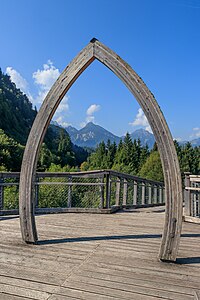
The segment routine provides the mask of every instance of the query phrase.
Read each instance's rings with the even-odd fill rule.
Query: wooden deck
[[[123,212],[111,215],[81,214],[70,213],[66,214],[42,215],[36,217],[40,241],[38,245],[26,245],[22,243],[20,234],[19,221],[18,217],[0,217],[0,300],[40,299],[38,300],[91,299],[140,299],[144,300],[157,299],[169,299],[180,300],[191,299],[196,300],[200,299],[200,225],[184,223],[178,260],[176,264],[172,264],[159,262],[157,258],[160,242],[164,218],[163,206],[162,208],[141,209],[134,212]]]

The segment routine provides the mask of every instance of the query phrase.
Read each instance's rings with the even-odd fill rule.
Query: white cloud
[[[63,116],[59,116],[58,118],[54,118],[54,122],[55,121],[60,125],[63,127],[65,127],[65,128],[69,126],[70,125],[72,124],[69,123],[64,120],[63,121]]]
[[[48,60],[47,64],[45,64],[43,65],[43,69],[41,70],[38,69],[37,71],[33,73],[33,79],[34,79],[36,84],[37,84],[44,88],[42,89],[49,90],[60,74],[59,70],[54,66],[52,61],[50,60]]]
[[[59,76],[60,74],[59,70],[54,66],[52,61],[50,60],[49,59],[47,63],[43,65],[43,69],[41,70],[39,69],[35,72],[34,72],[32,76],[34,80],[34,83],[37,85],[38,89],[38,94],[36,98],[36,102],[39,104],[41,104],[46,96],[51,87]]]
[[[15,83],[17,88],[19,88],[22,92],[26,94],[32,103],[39,109],[51,87],[59,76],[60,74],[59,69],[54,66],[52,60],[47,60],[49,61],[45,64],[44,64],[42,69],[39,69],[32,74],[32,77],[34,81],[35,85],[37,89],[36,95],[33,97],[29,90],[29,87],[27,81],[22,77],[20,73],[13,68],[11,67],[7,67],[6,69],[6,73],[11,77],[11,81]],[[63,113],[69,111],[69,102],[68,104],[69,97],[66,95],[62,100],[57,109],[55,114],[53,118],[56,121],[61,125],[65,127],[65,126],[69,125],[65,120]]]
[[[172,139],[178,141],[176,142],[181,142],[182,140],[182,138],[180,137],[176,137],[178,138],[174,138]]]
[[[134,121],[129,123],[129,125],[134,126],[141,126],[146,128],[144,129],[152,133],[152,131],[148,121],[141,108],[140,109],[139,107],[138,112],[136,116]]]
[[[81,122],[80,126],[81,128],[85,127],[86,124],[90,122],[94,122],[93,123],[95,122],[95,118],[93,114],[98,111],[99,111],[101,107],[99,107],[101,106],[97,104],[94,104],[90,105],[86,111],[86,117],[84,122]]]
[[[192,138],[194,139],[195,138],[200,138],[200,128],[199,127],[195,127],[194,129],[193,127],[193,132],[191,136],[189,137]]]
[[[36,104],[41,105],[50,89],[59,76],[60,72],[58,68],[56,68],[51,60],[47,60],[49,61],[45,64],[43,64],[43,69],[39,69],[35,72],[34,72],[32,76],[34,80],[34,82],[38,88],[38,94],[36,98]],[[67,112],[69,109],[69,102],[68,104],[69,97],[66,95],[62,100],[57,109],[55,114],[53,118],[53,120],[57,121],[61,126],[65,127],[69,125],[65,120],[64,116],[62,114]]]
[[[8,67],[6,68],[6,72],[10,77],[12,82],[14,82],[17,88],[21,90],[24,94],[26,94],[29,99],[32,103],[34,103],[34,99],[31,93],[30,94],[28,83],[25,78],[23,78],[19,72],[13,68],[12,67]]]
[[[100,105],[94,104],[92,104],[87,110],[86,114],[89,116],[93,115],[94,113],[100,110]]]
[[[14,69],[12,67],[8,67],[6,68],[6,72],[10,77],[12,82],[14,82],[17,88],[21,90],[23,93],[27,93],[28,91],[28,84],[26,80],[21,76],[19,72],[18,72]]]

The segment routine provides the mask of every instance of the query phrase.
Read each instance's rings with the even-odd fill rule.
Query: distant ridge
[[[67,132],[68,132],[73,143],[79,146],[83,147],[87,147],[94,148],[102,141],[106,143],[108,139],[112,142],[116,142],[116,144],[118,144],[120,140],[124,138],[124,136],[120,137],[113,134],[107,130],[102,127],[91,122],[88,122],[85,127],[79,130],[78,131],[75,127],[69,126],[65,128]],[[142,145],[144,146],[147,144],[150,149],[153,147],[155,140],[153,134],[143,129],[139,129],[135,131],[131,134],[131,136],[132,140],[136,139],[136,140],[140,139]]]
[[[66,130],[69,134],[73,143],[79,146],[83,147],[87,147],[94,148],[102,141],[106,142],[109,138],[111,142],[115,142],[114,141],[118,144],[121,138],[117,136],[108,131],[102,127],[91,122],[90,122],[86,124],[86,126],[79,130],[71,126],[67,126]]]

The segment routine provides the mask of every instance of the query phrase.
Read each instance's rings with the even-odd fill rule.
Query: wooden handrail
[[[102,209],[110,209],[113,205],[116,207],[132,207],[156,205],[160,205],[164,203],[164,196],[163,192],[164,188],[164,184],[161,182],[151,180],[123,173],[111,170],[91,170],[93,171],[75,172],[40,172],[36,173],[35,188],[35,205],[38,211],[40,203],[40,190],[41,186],[59,186],[68,188],[67,197],[67,208],[72,208],[72,198],[73,192],[72,187],[85,187],[89,188],[90,186],[94,188],[96,187],[99,194],[100,201],[99,206]],[[4,211],[4,188],[8,188],[14,186],[19,186],[19,182],[20,172],[0,172],[0,208],[1,212]],[[61,182],[61,178],[68,179],[68,181]],[[57,181],[51,181],[51,179],[57,179]],[[11,178],[13,182],[8,182]],[[13,178],[17,180],[14,183]],[[94,182],[89,181],[91,178]]]

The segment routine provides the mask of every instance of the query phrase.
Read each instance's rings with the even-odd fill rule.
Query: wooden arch
[[[148,120],[154,134],[160,154],[165,180],[165,193],[166,205],[165,222],[162,240],[160,249],[159,258],[165,261],[175,261],[177,255],[180,238],[182,223],[182,187],[178,159],[171,134],[160,108],[153,95],[142,80],[127,63],[123,60],[114,52],[94,38],[90,42],[74,59],[65,69],[51,88],[42,105],[33,124],[27,143],[24,154],[21,171],[19,197],[19,208],[22,237],[25,242],[29,243],[33,243],[37,242],[37,233],[34,214],[34,186],[37,162],[40,147],[49,124],[60,102],[69,89],[83,71],[96,59],[98,60],[111,70],[123,82],[135,97],[142,108]]]

